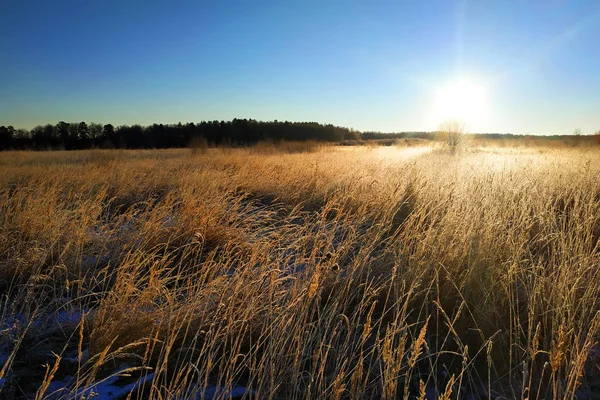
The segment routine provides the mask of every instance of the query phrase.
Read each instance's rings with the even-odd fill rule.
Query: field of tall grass
[[[0,398],[117,398],[184,399],[195,398],[312,399],[536,399],[591,398],[600,396],[600,176],[600,150],[593,148],[472,148],[455,154],[432,147],[345,147],[268,144],[244,149],[198,148],[174,150],[97,150],[70,152],[0,152]]]

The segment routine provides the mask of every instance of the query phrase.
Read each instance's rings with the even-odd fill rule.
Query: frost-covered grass
[[[589,397],[600,389],[600,349],[595,345],[600,333],[600,152],[594,148],[476,148],[453,155],[431,147],[321,147],[314,144],[300,152],[272,145],[248,149],[131,151],[31,152],[1,153],[0,163],[0,397],[15,398],[241,398],[308,399],[335,398],[554,398]]]

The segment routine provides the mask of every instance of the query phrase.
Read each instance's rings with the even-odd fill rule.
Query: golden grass
[[[247,398],[299,399],[428,398],[436,397],[581,398],[600,387],[597,342],[600,332],[600,157],[597,149],[477,148],[453,155],[430,147],[331,147],[314,144],[280,146],[269,142],[254,148],[150,151],[12,152],[0,154],[0,351],[8,356],[0,374],[0,396],[78,398],[89,395],[95,386],[119,374],[121,384],[137,382],[131,398],[190,398],[219,386],[214,398],[228,398],[228,390],[247,387]],[[71,320],[52,323],[61,312],[76,316]],[[71,377],[65,388],[52,385]]]

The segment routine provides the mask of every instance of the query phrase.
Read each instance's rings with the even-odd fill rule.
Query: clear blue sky
[[[361,130],[399,131],[435,129],[437,122],[429,114],[437,92],[447,83],[461,78],[485,85],[489,116],[476,130],[492,132],[536,133],[571,133],[576,127],[588,134],[600,129],[600,0],[464,0],[360,1],[344,0],[260,1],[44,0],[4,0],[0,9],[0,125],[30,128],[38,124],[63,120],[122,124],[189,121],[241,118],[328,122]]]

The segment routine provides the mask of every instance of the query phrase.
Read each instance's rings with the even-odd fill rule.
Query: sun
[[[450,120],[462,121],[472,129],[480,129],[482,125],[488,117],[489,111],[485,86],[476,82],[467,80],[459,80],[449,83],[441,87],[436,93],[434,107],[434,122],[437,124]]]

